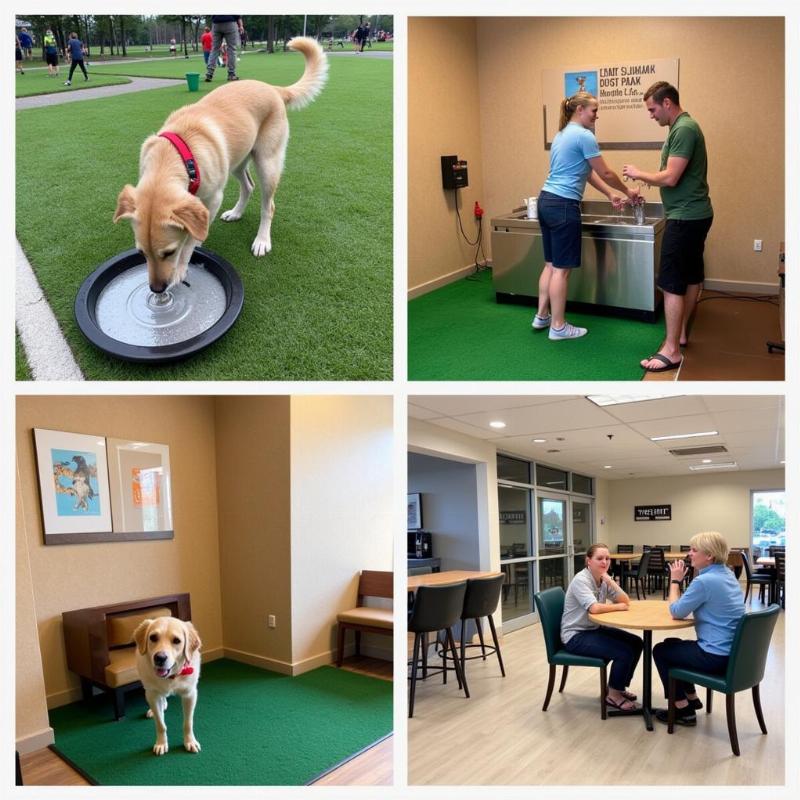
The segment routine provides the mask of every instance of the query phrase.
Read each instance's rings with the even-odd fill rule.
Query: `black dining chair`
[[[775,603],[780,599],[781,606],[785,609],[785,567],[786,563],[785,554],[778,552],[775,556]]]
[[[481,657],[485,662],[487,653],[497,655],[502,677],[506,676],[493,616],[499,603],[504,580],[503,575],[485,578],[475,578],[467,580],[461,618],[460,657],[462,675],[465,674],[465,661]],[[480,644],[466,643],[470,619],[475,621]],[[484,616],[487,619],[492,637],[493,646],[485,645],[481,620]],[[466,652],[467,648],[477,648],[479,646],[482,653],[467,657]]]
[[[707,687],[706,712],[711,714],[713,690],[726,694],[726,716],[731,747],[734,755],[739,756],[740,752],[735,716],[735,693],[751,688],[754,710],[763,735],[767,733],[760,702],[760,683],[763,678],[771,638],[780,609],[777,605],[770,605],[767,609],[746,613],[739,620],[734,635],[727,669],[725,675],[709,674],[685,668],[671,668],[668,673],[668,733],[674,733],[675,701],[678,680]]]
[[[444,657],[441,670],[431,671],[427,669],[427,654],[423,650],[423,641],[428,633],[444,632],[444,653],[451,652],[459,688],[463,688],[466,698],[470,697],[467,683],[462,672],[451,628],[459,621],[463,607],[466,588],[466,581],[457,583],[435,586],[420,586],[417,590],[414,604],[408,618],[408,631],[414,635],[413,653],[411,663],[409,706],[408,718],[413,716],[418,669],[420,665],[426,675],[442,673],[443,683],[447,683],[447,665]]]
[[[679,546],[679,552],[689,552],[690,548],[690,545],[683,545],[683,544]]]
[[[652,592],[653,585],[663,589],[665,578],[665,567],[666,563],[663,548],[653,547],[648,551],[649,556],[648,581]]]
[[[623,561],[617,561],[613,574],[625,583],[625,578],[636,566],[632,563],[627,563]],[[616,553],[623,554],[634,553],[634,545],[630,544],[618,544],[616,548]],[[624,590],[625,586],[621,584]]]
[[[639,600],[639,589],[641,586],[642,594],[642,598],[646,600],[646,585],[648,577],[651,551],[643,552],[643,553],[638,565],[637,571],[631,575],[636,591],[637,600]]]
[[[772,602],[774,579],[774,574],[772,571],[760,573],[752,570],[749,559],[746,553],[742,553],[742,563],[746,578],[746,585],[744,597],[744,601],[746,604],[753,585],[759,586],[759,592],[760,598],[763,602],[765,590],[768,592],[768,602]]]

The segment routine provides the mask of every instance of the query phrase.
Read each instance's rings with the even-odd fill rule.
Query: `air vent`
[[[677,457],[692,457],[704,455],[720,454],[728,452],[726,447],[721,445],[704,446],[670,449],[669,453]]]

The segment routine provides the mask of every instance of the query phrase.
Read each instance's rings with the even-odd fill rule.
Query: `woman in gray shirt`
[[[640,637],[620,629],[602,627],[590,621],[587,615],[628,610],[630,598],[608,574],[611,558],[606,544],[597,543],[590,546],[586,554],[586,567],[573,578],[567,590],[561,627],[561,638],[567,651],[575,654],[609,659],[612,663],[606,700],[607,707],[622,711],[636,711],[641,707],[634,702],[637,696],[627,691],[643,649],[643,643]]]

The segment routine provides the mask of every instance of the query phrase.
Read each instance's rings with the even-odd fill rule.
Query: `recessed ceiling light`
[[[489,423],[490,427],[498,429],[502,429],[506,427],[506,423],[505,423],[501,421],[492,421]]]
[[[604,465],[603,468],[606,469],[610,469],[613,467],[610,465]]]
[[[712,461],[711,459],[703,459],[701,463],[705,464],[709,464],[713,462]]]
[[[680,396],[672,394],[656,394],[647,396],[629,395],[596,395],[586,396],[587,399],[600,407],[621,404],[635,403]]]
[[[650,437],[650,441],[659,441],[679,439],[702,437],[718,435],[718,431],[708,431],[704,432],[700,432],[684,434],[659,436],[655,437]]]
[[[535,443],[546,443],[547,440],[545,439],[540,438],[536,438],[532,440],[534,444]]]
[[[737,462],[723,462],[725,463],[707,464],[702,464],[690,465],[689,468],[691,471],[695,471],[711,469],[716,469],[737,468],[738,466]]]

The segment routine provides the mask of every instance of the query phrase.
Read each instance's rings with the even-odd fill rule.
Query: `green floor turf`
[[[257,259],[249,251],[259,223],[260,189],[256,189],[243,218],[234,224],[215,220],[204,246],[228,260],[242,277],[245,304],[239,320],[225,336],[207,350],[179,364],[158,366],[128,364],[100,353],[85,340],[74,321],[73,304],[81,282],[101,262],[134,245],[130,224],[111,222],[120,188],[137,180],[139,152],[143,140],[158,129],[171,111],[222,84],[201,84],[201,93],[189,93],[184,85],[17,112],[16,217],[18,237],[84,375],[91,380],[387,380],[392,376],[392,65],[391,59],[331,58],[329,80],[319,97],[304,110],[288,112],[291,130],[284,173],[277,192],[271,254]],[[286,86],[302,75],[303,57],[295,53],[275,56],[247,54],[240,74]],[[221,211],[233,207],[239,192],[234,179],[228,185]],[[176,74],[187,65],[166,63]]]
[[[410,301],[408,305],[408,378],[413,380],[637,380],[644,376],[638,362],[658,349],[663,337],[663,322],[652,323],[568,312],[569,322],[589,329],[589,333],[581,339],[557,342],[548,341],[547,331],[534,333],[530,327],[535,307],[496,303],[490,273],[485,271],[471,279],[465,278]]]
[[[161,758],[151,753],[156,734],[153,721],[145,718],[146,706],[142,691],[128,694],[125,719],[115,722],[111,706],[105,696],[96,696],[90,704],[79,702],[50,711],[50,723],[55,732],[55,748],[99,785],[303,785],[392,732],[392,682],[325,666],[294,678],[223,659],[203,666],[199,687],[199,697],[195,715],[195,735],[203,750],[191,755],[182,746],[182,713],[179,699],[170,697],[166,718],[170,750]]]

